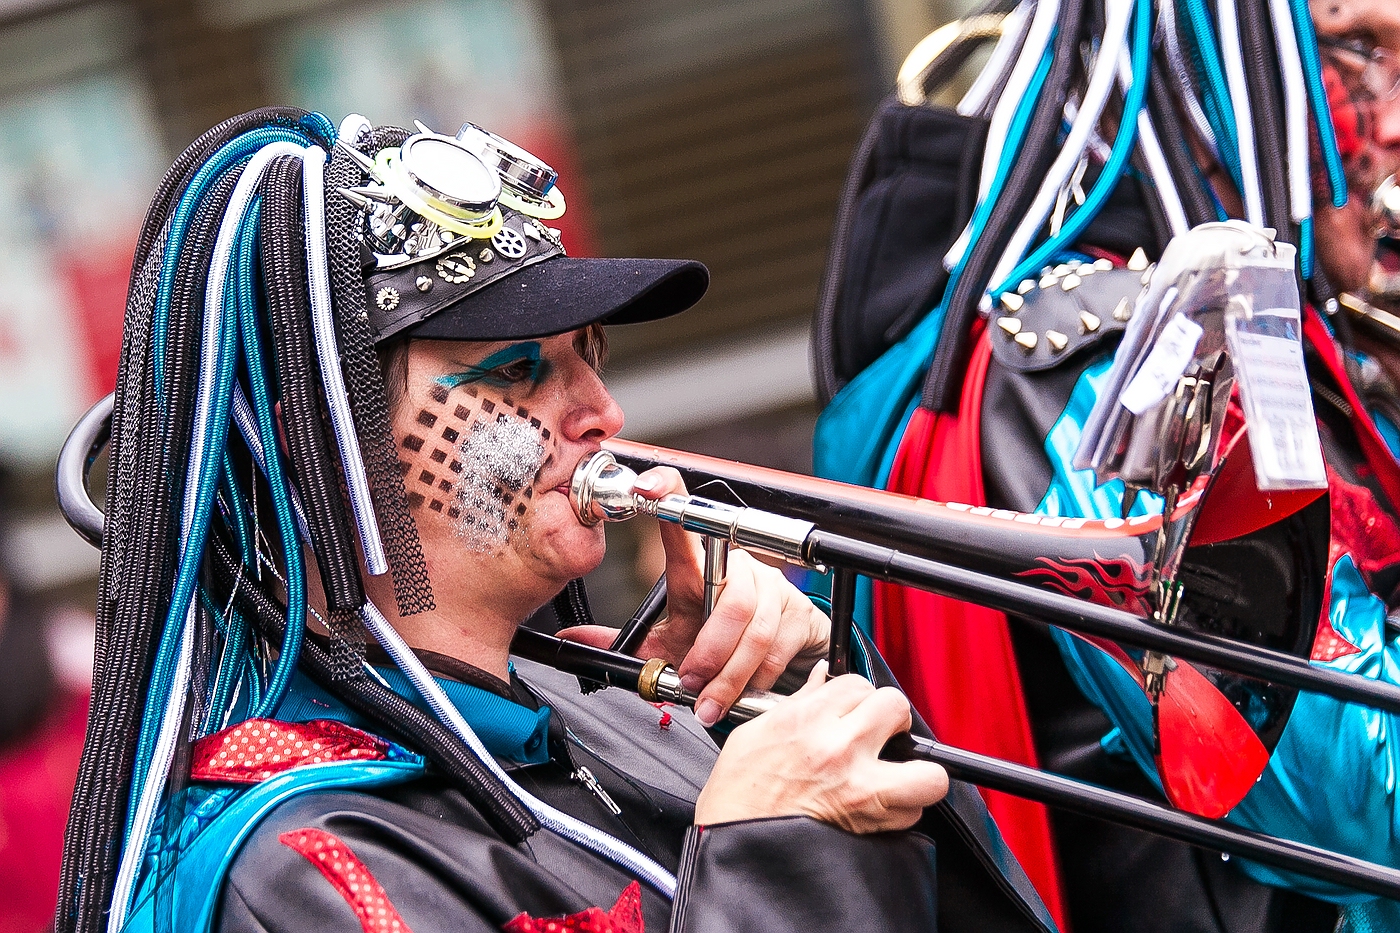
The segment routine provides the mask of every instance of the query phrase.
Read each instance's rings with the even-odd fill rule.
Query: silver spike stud
[[[1049,288],[1059,283],[1059,277],[1052,272],[1046,272],[1041,278],[1038,283],[1039,287],[1043,289]]]
[[[1113,316],[1116,321],[1125,322],[1131,318],[1133,311],[1132,305],[1127,297],[1123,297],[1113,312]]]
[[[1093,266],[1099,271],[1110,271],[1114,268],[1112,262],[1106,258],[1099,258],[1094,261]]]
[[[1038,343],[1038,336],[1035,332],[1026,332],[1018,333],[1014,338],[1015,342],[1022,347],[1025,352],[1029,353],[1035,350]]]
[[[342,192],[348,191],[368,200],[394,206],[398,206],[400,202],[389,190],[381,186],[371,184],[369,185],[337,189]]]
[[[1029,278],[1022,281],[1017,288],[1017,293],[1023,296],[1027,294],[1036,288],[1037,284],[1035,280]]]
[[[1074,267],[1067,263],[1062,263],[1055,266],[1053,270],[1053,273],[1058,276],[1064,276],[1072,272]]]
[[[1095,332],[1101,327],[1101,319],[1096,315],[1088,311],[1080,310],[1079,317],[1081,333],[1086,334],[1090,334]]]
[[[1000,300],[1002,304],[1009,313],[1017,313],[1024,305],[1024,301],[1023,297],[1011,291],[1001,293]]]
[[[1045,335],[1046,339],[1055,354],[1064,351],[1068,345],[1069,340],[1068,336],[1060,332],[1053,330],[1046,330]]]
[[[425,275],[421,275],[416,278],[415,284],[418,291],[426,293],[433,287],[433,280],[429,277]]]
[[[1127,263],[1127,268],[1132,271],[1139,272],[1146,270],[1150,264],[1145,251],[1139,246],[1132,254]]]
[[[343,140],[338,139],[335,144],[337,149],[353,160],[367,174],[374,175],[375,163],[370,157]]]
[[[1022,325],[1020,320],[1010,317],[1001,317],[997,319],[997,325],[1009,336],[1015,336],[1021,331]]]
[[[1079,287],[1082,283],[1082,279],[1076,272],[1072,272],[1063,278],[1060,284],[1062,289],[1067,292]]]
[[[342,187],[336,189],[336,193],[346,200],[356,208],[364,211],[373,210],[375,202],[357,190]]]
[[[1144,270],[1141,279],[1141,284],[1145,286],[1149,284],[1151,280],[1153,272],[1155,271],[1155,263],[1153,263]]]

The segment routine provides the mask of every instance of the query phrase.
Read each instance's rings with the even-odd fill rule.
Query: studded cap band
[[[419,324],[464,298],[521,269],[566,254],[555,233],[533,219],[504,208],[502,228],[489,239],[461,239],[457,246],[410,265],[376,271],[372,268],[366,274],[367,303],[369,322],[377,341],[383,341]]]

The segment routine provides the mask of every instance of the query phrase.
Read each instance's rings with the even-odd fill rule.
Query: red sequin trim
[[[227,783],[253,784],[296,767],[315,763],[356,760],[384,760],[388,755],[389,746],[387,742],[363,731],[332,720],[315,720],[304,723],[289,723],[254,718],[198,740],[193,747],[191,780]]]
[[[641,895],[639,882],[633,881],[623,891],[612,908],[605,913],[600,907],[591,907],[581,912],[560,918],[535,919],[523,912],[503,926],[504,933],[644,933],[644,920],[641,907]]]
[[[281,833],[278,838],[280,842],[302,855],[332,884],[356,914],[364,933],[413,933],[398,913],[382,887],[367,868],[343,841],[325,831],[308,827]]]
[[[1320,622],[1310,657],[1314,661],[1325,662],[1349,655],[1359,653],[1361,649],[1348,641],[1338,634],[1325,616]]]

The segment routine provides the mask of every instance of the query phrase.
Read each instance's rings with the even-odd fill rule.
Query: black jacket
[[[956,783],[947,801],[930,810],[917,832],[857,836],[810,819],[794,817],[692,827],[694,803],[718,752],[715,743],[687,710],[657,707],[614,689],[583,697],[573,677],[518,659],[515,699],[552,707],[549,763],[516,768],[511,776],[539,798],[630,843],[676,873],[680,884],[674,904],[643,884],[640,899],[647,930],[702,931],[918,930],[1027,931],[1049,929],[1045,911],[1000,841],[973,789]],[[302,795],[272,810],[243,845],[228,874],[216,928],[228,933],[351,931],[365,929],[349,901],[309,859],[278,837],[307,828],[333,834],[361,861],[411,930],[501,930],[523,913],[537,920],[566,917],[595,907],[608,911],[634,879],[614,864],[544,830],[517,847],[503,842],[459,793],[430,773],[416,780],[368,792],[330,791]],[[600,796],[577,778],[585,768],[604,790]],[[621,811],[614,815],[603,794]]]

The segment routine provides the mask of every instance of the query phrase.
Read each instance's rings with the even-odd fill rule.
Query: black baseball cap
[[[370,323],[378,342],[399,335],[433,339],[500,340],[550,336],[598,322],[617,324],[656,320],[684,311],[698,302],[708,288],[709,272],[703,264],[692,260],[579,258],[566,256],[556,233],[535,219],[504,209],[502,230],[489,239],[465,239],[422,260],[381,270],[372,254],[367,254],[366,283]]]

